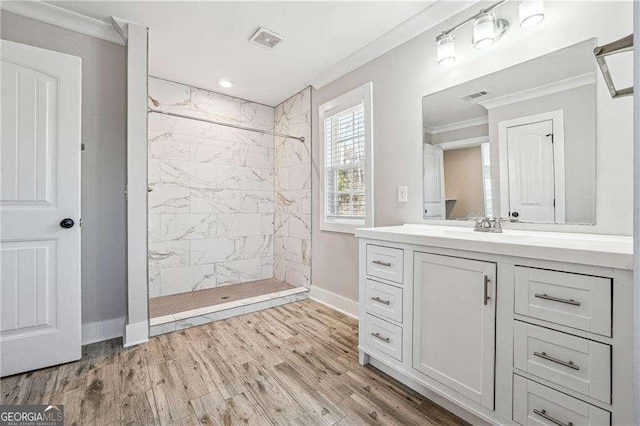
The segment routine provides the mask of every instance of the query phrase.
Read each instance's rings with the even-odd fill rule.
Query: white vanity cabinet
[[[495,323],[495,306],[493,289],[496,279],[496,264],[454,257],[415,252],[414,256],[413,301],[413,350],[412,365],[415,370],[442,383],[488,408],[493,409],[494,403]]]
[[[493,235],[475,233],[468,229],[442,226],[407,225],[392,227],[359,229],[360,328],[359,339],[360,363],[373,365],[474,423],[537,425],[633,425],[633,356],[632,238],[625,237],[514,231]]]

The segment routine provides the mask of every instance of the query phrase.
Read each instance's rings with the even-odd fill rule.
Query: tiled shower
[[[258,129],[305,137],[305,142],[187,119],[152,113],[148,117],[148,212],[149,242],[148,246],[149,296],[153,298],[259,280],[273,277],[298,287],[310,287],[311,237],[310,89],[305,89],[275,108],[156,78],[149,78],[149,106],[155,109]]]

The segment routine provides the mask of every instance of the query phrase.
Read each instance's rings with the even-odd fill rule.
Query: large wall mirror
[[[595,224],[596,170],[596,64],[593,53],[595,39],[583,42],[424,97],[423,102],[424,219],[468,220],[480,217],[501,217],[520,222],[570,224]]]

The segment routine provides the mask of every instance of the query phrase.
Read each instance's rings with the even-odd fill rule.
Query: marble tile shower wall
[[[273,136],[152,113],[149,117],[148,176],[151,191],[148,195],[149,251],[148,256],[150,297],[155,297],[274,277],[275,163],[275,142]],[[150,77],[149,84],[150,106],[163,110],[266,130],[274,129],[274,108]]]
[[[281,104],[275,108],[275,132],[305,137],[304,143],[294,139],[276,138],[275,156],[276,178],[275,241],[275,277],[292,285],[309,287],[311,280],[311,171],[311,89],[307,88]]]

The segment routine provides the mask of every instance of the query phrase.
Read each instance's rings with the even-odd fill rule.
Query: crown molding
[[[434,134],[452,131],[481,125],[488,124],[488,116],[481,117],[472,119],[434,127],[424,126],[425,130],[431,129],[430,134]]]
[[[481,0],[462,0],[458,1],[436,0],[417,14],[397,26],[383,35],[321,73],[309,84],[316,89],[321,88],[402,44],[443,22],[479,2]]]
[[[38,0],[25,0],[21,1],[4,1],[0,2],[0,9],[39,21],[93,37],[121,45],[125,45],[125,43],[120,35],[111,24]]]
[[[482,136],[463,139],[446,142],[443,142],[433,145],[440,148],[445,151],[477,147],[481,146],[481,145],[490,141],[488,135]]]
[[[530,89],[479,102],[477,103],[487,109],[491,109],[508,105],[564,91],[595,84],[597,79],[594,72],[578,76]]]

